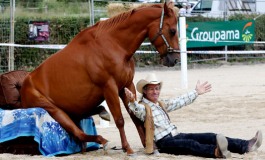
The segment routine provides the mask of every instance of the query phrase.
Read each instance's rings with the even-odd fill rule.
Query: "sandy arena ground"
[[[148,72],[155,72],[160,79],[164,82],[161,94],[161,98],[177,96],[195,88],[196,80],[209,81],[212,85],[212,92],[206,94],[199,97],[194,103],[179,110],[170,113],[171,120],[178,128],[178,132],[210,132],[221,133],[227,136],[245,139],[249,139],[253,137],[257,130],[262,130],[265,136],[265,64],[258,64],[254,65],[223,65],[219,67],[210,68],[192,69],[188,71],[188,89],[181,89],[181,74],[180,70],[167,69],[136,71],[134,82],[136,82],[140,79],[145,77]],[[149,156],[145,155],[137,132],[135,127],[124,108],[122,107],[123,114],[125,121],[125,129],[128,140],[132,148],[137,154],[135,157],[129,157],[120,150],[109,150],[105,156],[102,149],[96,151],[88,152],[84,154],[77,154],[61,157],[51,157],[4,154],[0,154],[0,160],[8,159],[16,160],[27,159],[36,160],[47,159],[78,160],[88,159],[95,160],[158,160],[167,160],[171,159],[188,160],[198,160],[206,158],[183,155],[177,156],[165,154],[161,154],[158,156]],[[100,122],[98,116],[93,117],[98,128],[97,129],[98,133],[110,141],[110,147],[116,146],[120,149],[121,145],[119,133],[112,120],[109,127],[103,128],[99,126]],[[258,151],[242,155],[232,153],[232,159],[257,160],[265,160],[265,142]]]

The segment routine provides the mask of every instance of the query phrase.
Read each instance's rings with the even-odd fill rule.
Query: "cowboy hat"
[[[147,85],[148,84],[160,84],[161,87],[162,85],[162,81],[158,80],[155,74],[154,73],[150,73],[150,75],[149,73],[145,79],[143,79],[139,80],[136,85],[136,88],[138,92],[142,94],[143,92],[143,87]]]

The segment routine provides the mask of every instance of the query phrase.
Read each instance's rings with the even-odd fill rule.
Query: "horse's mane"
[[[99,22],[97,32],[100,32],[106,29],[110,29],[115,28],[116,25],[124,21],[128,18],[130,17],[130,16],[133,12],[133,10],[129,10],[131,11],[124,12],[120,14],[119,14],[116,16],[111,18],[104,21]]]
[[[126,12],[121,13],[113,17],[103,21],[98,22],[98,27],[96,33],[97,36],[101,34],[103,31],[110,30],[114,29],[118,24],[123,22],[131,16],[133,12],[134,12],[147,8],[153,7],[157,8],[161,8],[164,6],[160,4],[150,4],[148,5],[141,5]]]

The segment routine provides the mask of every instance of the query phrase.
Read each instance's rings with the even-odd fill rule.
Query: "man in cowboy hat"
[[[194,155],[203,157],[220,158],[227,158],[231,157],[230,151],[241,154],[257,150],[261,146],[262,140],[262,135],[261,131],[257,131],[256,136],[249,140],[238,139],[226,137],[221,134],[209,133],[181,133],[177,131],[177,127],[173,124],[171,122],[167,112],[173,111],[189,104],[193,103],[198,96],[211,91],[211,85],[207,82],[201,83],[198,81],[194,90],[187,93],[181,96],[174,98],[159,100],[160,91],[163,83],[158,79],[154,73],[150,73],[146,78],[139,81],[136,86],[137,91],[143,95],[139,102],[135,102],[135,95],[125,87],[125,92],[129,102],[129,108],[137,117],[145,123],[146,132],[146,146],[145,150],[147,154],[154,153],[160,153],[156,150],[156,146],[160,152],[179,155],[179,154]]]

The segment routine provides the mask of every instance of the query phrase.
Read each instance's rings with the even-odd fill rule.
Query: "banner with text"
[[[234,21],[212,22],[187,22],[186,28],[187,34],[187,48],[203,47],[218,46],[224,46],[239,45],[249,43],[253,41],[255,41],[255,21],[253,20],[249,20],[245,21]]]

